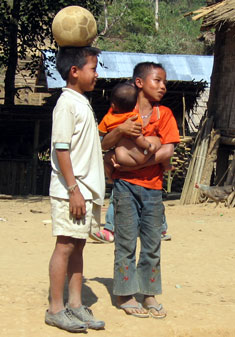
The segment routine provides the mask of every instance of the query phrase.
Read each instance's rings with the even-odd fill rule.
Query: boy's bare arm
[[[174,144],[172,143],[168,143],[170,144],[163,144],[159,150],[152,156],[150,158],[146,163],[133,167],[124,167],[126,166],[114,167],[116,168],[120,171],[131,171],[143,168],[144,167],[151,166],[157,164],[159,164],[166,160],[171,158],[173,156],[174,152]]]
[[[136,120],[138,116],[137,115],[128,119],[110,132],[104,136],[103,140],[102,141],[102,149],[104,150],[108,150],[114,147],[118,142],[124,135],[133,136],[137,137],[138,136],[139,136],[142,130],[142,127],[140,123],[136,123],[135,120]]]
[[[69,152],[68,150],[63,150],[57,149],[56,152],[58,161],[61,171],[62,174],[66,182],[68,187],[76,184],[76,180],[73,172],[72,165]],[[85,201],[82,194],[81,193],[78,186],[76,186],[76,188],[69,194],[70,196],[70,211],[73,216],[79,219],[80,218],[85,215],[86,211]]]

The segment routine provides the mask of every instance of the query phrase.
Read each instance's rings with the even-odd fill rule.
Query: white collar
[[[74,98],[78,99],[79,101],[90,105],[90,104],[86,96],[72,89],[68,88],[64,87],[66,88],[62,88],[62,91],[70,94],[74,96]]]

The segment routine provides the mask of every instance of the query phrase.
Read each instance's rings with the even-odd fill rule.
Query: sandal
[[[137,304],[122,304],[118,306],[118,308],[123,310],[127,315],[129,315],[141,318],[147,318],[149,317],[149,313],[148,312],[146,313],[129,312],[127,312],[129,311],[125,309],[135,309],[139,310],[143,309],[143,307],[141,303],[137,302]]]
[[[110,231],[106,229],[103,229],[99,231],[99,232],[91,234],[91,238],[96,241],[98,241],[104,243],[110,243],[114,242],[114,237],[113,232]]]
[[[162,304],[158,304],[160,305],[146,305],[145,308],[149,310],[149,313],[152,318],[161,319],[166,317],[167,315],[167,313],[165,312],[163,307]],[[161,310],[163,311],[161,314]],[[157,315],[156,313],[157,311]]]

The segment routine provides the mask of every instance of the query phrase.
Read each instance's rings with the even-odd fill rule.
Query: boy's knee
[[[57,239],[56,246],[56,250],[60,252],[61,254],[69,256],[74,250],[76,245],[76,239],[74,239],[70,237],[62,236],[58,236]]]
[[[76,247],[76,251],[79,253],[83,253],[82,252],[85,246],[86,242],[86,240],[84,239],[77,239]]]

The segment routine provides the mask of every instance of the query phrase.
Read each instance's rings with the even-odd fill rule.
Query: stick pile
[[[213,124],[213,117],[208,118],[206,115],[201,122],[201,126],[198,133],[196,138],[191,161],[188,170],[184,185],[181,196],[180,203],[183,204],[193,204],[197,203],[200,195],[198,191],[195,187],[195,183],[201,182],[201,180],[203,173],[203,169],[206,161],[210,137]]]

